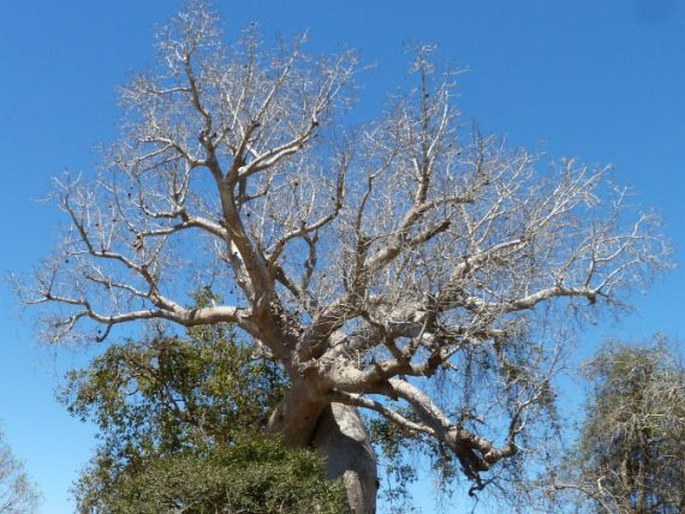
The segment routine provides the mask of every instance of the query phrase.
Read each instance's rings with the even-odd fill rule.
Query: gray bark
[[[320,449],[327,457],[327,475],[329,479],[335,479],[342,478],[346,488],[348,503],[353,514],[376,514],[376,499],[378,486],[377,465],[375,456],[357,409],[346,405],[334,403],[326,407],[321,413],[316,429],[313,442],[314,446]]]
[[[348,503],[352,514],[375,514],[378,478],[376,458],[361,418],[356,407],[337,403],[331,403],[321,398],[315,381],[297,380],[289,390],[271,416],[268,429],[270,433],[280,435],[292,448],[313,446],[318,449],[326,456],[327,466],[327,478],[334,480],[341,478],[346,488]]]

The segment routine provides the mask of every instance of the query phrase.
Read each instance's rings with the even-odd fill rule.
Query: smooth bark
[[[376,497],[378,480],[376,458],[357,408],[337,403],[329,403],[312,393],[310,384],[298,381],[286,394],[284,398],[272,415],[269,422],[269,432],[281,436],[291,447],[316,447],[327,457],[327,477],[332,480],[342,479],[345,485],[350,509],[353,514],[374,514],[376,510]]]
[[[319,418],[313,442],[327,457],[327,475],[329,479],[335,479],[342,478],[346,487],[348,502],[353,514],[374,514],[376,510],[376,500],[378,484],[377,467],[376,459],[360,416],[356,408],[336,403],[332,403],[323,410]]]

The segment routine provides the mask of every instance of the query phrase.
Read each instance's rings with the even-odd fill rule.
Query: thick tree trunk
[[[320,414],[326,406],[326,402],[322,398],[322,394],[317,394],[315,385],[304,380],[294,382],[270,417],[267,430],[272,434],[279,434],[287,444],[293,447],[306,447],[311,444]]]
[[[375,514],[378,484],[377,465],[374,452],[370,444],[360,416],[355,408],[348,406],[334,403],[326,407],[321,413],[314,436],[313,444],[325,454],[327,459],[327,473],[329,479],[337,479],[342,477],[347,491],[348,503],[353,514]]]
[[[378,478],[376,459],[360,416],[355,408],[340,404],[324,404],[312,394],[305,383],[298,383],[289,390],[281,403],[272,415],[269,424],[269,432],[282,435],[286,443],[294,447],[314,446],[323,452],[327,460],[327,477],[332,480],[342,478],[346,488],[348,503],[353,514],[375,514]]]

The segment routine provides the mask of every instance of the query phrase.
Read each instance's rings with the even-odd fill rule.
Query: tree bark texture
[[[357,409],[342,404],[332,403],[322,411],[317,424],[313,444],[325,454],[327,459],[327,477],[332,480],[342,478],[346,488],[348,503],[353,514],[375,514],[378,483],[376,458]]]
[[[327,463],[327,478],[331,480],[342,479],[346,489],[348,504],[353,514],[375,514],[378,478],[376,458],[361,418],[356,408],[338,403],[327,404],[315,401],[305,395],[300,396],[301,400],[298,409],[297,404],[298,393],[303,386],[296,385],[285,397],[270,419],[269,428],[270,433],[281,435],[287,443],[293,447],[303,447],[312,446],[320,450],[325,455]]]

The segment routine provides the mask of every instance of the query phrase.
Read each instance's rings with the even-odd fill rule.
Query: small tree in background
[[[40,496],[35,487],[28,479],[22,465],[14,456],[9,446],[5,440],[4,434],[0,431],[0,514],[31,514],[37,510],[39,504]]]
[[[569,458],[566,467],[568,475],[555,484],[561,489],[579,492],[571,501],[580,511],[631,514],[675,514],[685,512],[685,367],[663,339],[658,337],[654,344],[633,346],[617,342],[607,343],[584,367],[584,373],[592,387],[577,449]]]

